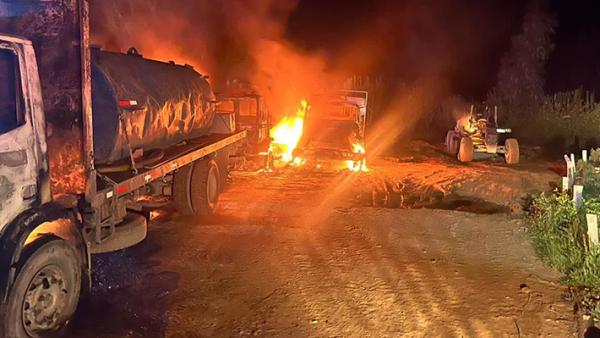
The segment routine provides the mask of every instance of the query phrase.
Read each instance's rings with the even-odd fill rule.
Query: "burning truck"
[[[308,101],[302,100],[295,115],[285,117],[271,129],[271,136],[273,140],[270,151],[279,165],[318,168],[325,166],[341,167],[356,172],[367,171],[365,140],[367,117],[367,109],[368,93],[364,91],[344,90],[333,96],[317,97],[315,107],[311,106]]]
[[[226,176],[229,147],[245,137],[245,132],[236,132],[231,114],[217,114],[215,98],[208,80],[191,67],[145,59],[137,50],[131,48],[126,55],[89,47],[89,22],[87,0],[58,0],[52,1],[0,2],[0,248],[1,332],[7,337],[53,337],[63,332],[77,306],[80,295],[90,287],[91,255],[119,250],[139,243],[146,237],[148,196],[172,201],[181,213],[202,218],[210,216],[215,207]]]

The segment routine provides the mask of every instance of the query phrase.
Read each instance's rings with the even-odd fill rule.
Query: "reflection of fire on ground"
[[[303,99],[297,109],[294,115],[284,117],[270,130],[270,134],[272,141],[269,150],[269,154],[272,159],[272,165],[276,168],[282,168],[287,166],[298,167],[304,167],[309,161],[299,156],[295,155],[295,151],[299,146],[304,133],[305,119],[311,108],[307,100]],[[366,172],[368,170],[364,156],[359,160],[348,160],[344,161],[344,168],[356,172]],[[354,154],[359,154],[366,155],[366,150],[364,145],[358,140],[351,138],[349,140]],[[319,163],[315,167],[320,168]]]

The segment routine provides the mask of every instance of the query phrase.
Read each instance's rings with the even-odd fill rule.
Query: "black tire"
[[[454,130],[449,130],[446,136],[446,150],[449,155],[453,156],[457,156],[459,149],[459,140],[458,136]]]
[[[195,162],[191,180],[191,200],[194,214],[197,218],[205,220],[209,219],[213,216],[218,200],[219,194],[221,190],[220,185],[221,179],[219,167],[217,161],[213,159],[206,159]]]
[[[230,151],[228,146],[218,151],[215,158],[217,162],[220,174],[220,192],[224,191],[228,187],[229,165],[229,161]]]
[[[33,244],[27,249],[10,292],[6,308],[6,314],[2,321],[5,337],[10,338],[37,338],[58,337],[64,334],[68,323],[78,305],[81,289],[81,281],[82,275],[80,257],[72,246],[63,240],[52,237],[48,237]]]
[[[516,138],[510,138],[505,141],[505,160],[507,164],[518,164],[520,159],[520,153],[519,144]]]
[[[173,183],[173,201],[174,205],[178,212],[185,216],[190,216],[194,215],[194,210],[192,206],[191,191],[191,180],[193,168],[193,163],[181,168],[174,174]]]
[[[474,152],[472,139],[468,137],[464,137],[460,140],[460,144],[458,154],[458,160],[461,162],[471,162],[473,159],[473,152]]]

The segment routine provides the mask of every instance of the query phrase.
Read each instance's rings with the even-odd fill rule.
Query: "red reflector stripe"
[[[119,106],[123,108],[125,108],[135,106],[138,104],[136,100],[120,100],[119,102]]]
[[[129,189],[129,185],[124,185],[117,187],[117,189],[116,190],[117,194],[121,194],[128,191]]]

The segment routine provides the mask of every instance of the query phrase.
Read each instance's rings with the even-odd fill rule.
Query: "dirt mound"
[[[363,183],[356,186],[355,193],[360,203],[393,208],[420,208],[424,207],[446,209],[453,209],[483,213],[506,212],[521,212],[532,195],[555,188],[560,180],[560,176],[552,170],[556,164],[534,159],[529,159],[518,165],[507,166],[501,158],[497,160],[467,163],[460,163],[444,154],[440,148],[418,142],[413,148],[412,155],[405,155],[375,159],[369,162],[370,173],[362,179]]]

